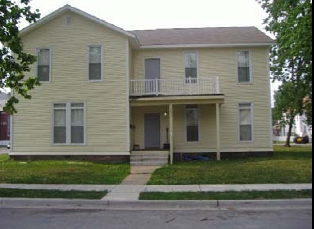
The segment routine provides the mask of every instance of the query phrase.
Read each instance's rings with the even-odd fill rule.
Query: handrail
[[[138,96],[153,95],[157,96],[162,95],[186,95],[209,94],[220,94],[220,89],[219,76],[213,77],[207,77],[191,78],[191,77],[184,79],[134,79],[130,80],[130,96]]]

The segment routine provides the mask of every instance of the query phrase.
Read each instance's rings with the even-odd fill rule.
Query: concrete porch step
[[[164,155],[169,155],[169,151],[131,151],[131,156],[136,155],[147,155],[152,156],[157,155],[155,156]]]
[[[152,158],[157,159],[168,159],[169,156],[167,155],[151,155],[153,156],[149,155],[131,155],[131,159],[154,159]]]
[[[168,161],[158,161],[154,160],[156,161],[132,161],[129,163],[133,166],[162,166],[168,164]]]
[[[160,151],[156,150],[150,151],[143,150],[139,151],[133,151],[131,152],[130,163],[132,165],[163,165],[168,164],[169,152],[167,151]]]

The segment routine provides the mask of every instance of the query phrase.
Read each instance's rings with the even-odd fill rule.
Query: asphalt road
[[[31,208],[33,209],[23,208],[0,208],[0,228],[3,229],[66,229],[94,229],[98,228],[111,229],[187,229],[195,228],[196,229],[292,229],[308,229],[312,228],[312,210],[300,209],[287,209],[273,210],[275,209],[263,210],[156,210],[101,210],[79,209],[75,210],[63,209]]]

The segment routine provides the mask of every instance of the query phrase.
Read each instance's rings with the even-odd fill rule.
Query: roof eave
[[[163,45],[144,45],[140,46],[140,49],[158,49],[177,48],[214,48],[233,47],[269,47],[276,44],[276,42],[271,42],[273,43],[247,43],[229,44],[181,44]]]

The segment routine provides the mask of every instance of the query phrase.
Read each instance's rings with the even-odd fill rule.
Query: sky
[[[126,30],[147,29],[165,28],[204,27],[235,26],[255,26],[263,30],[262,20],[267,16],[255,0],[158,0],[154,1],[148,0],[53,0],[49,1],[45,0],[31,0],[31,7],[39,9],[43,16],[67,4],[80,9]]]
[[[42,17],[67,4],[80,9],[125,30],[138,30],[147,29],[170,28],[186,28],[209,27],[248,26],[254,26],[266,33],[264,29],[263,20],[267,15],[256,0],[157,0],[153,1],[149,0],[48,0],[31,0],[31,4],[32,9],[39,9]],[[272,84],[272,98],[273,96],[273,91],[277,89],[278,83]]]

